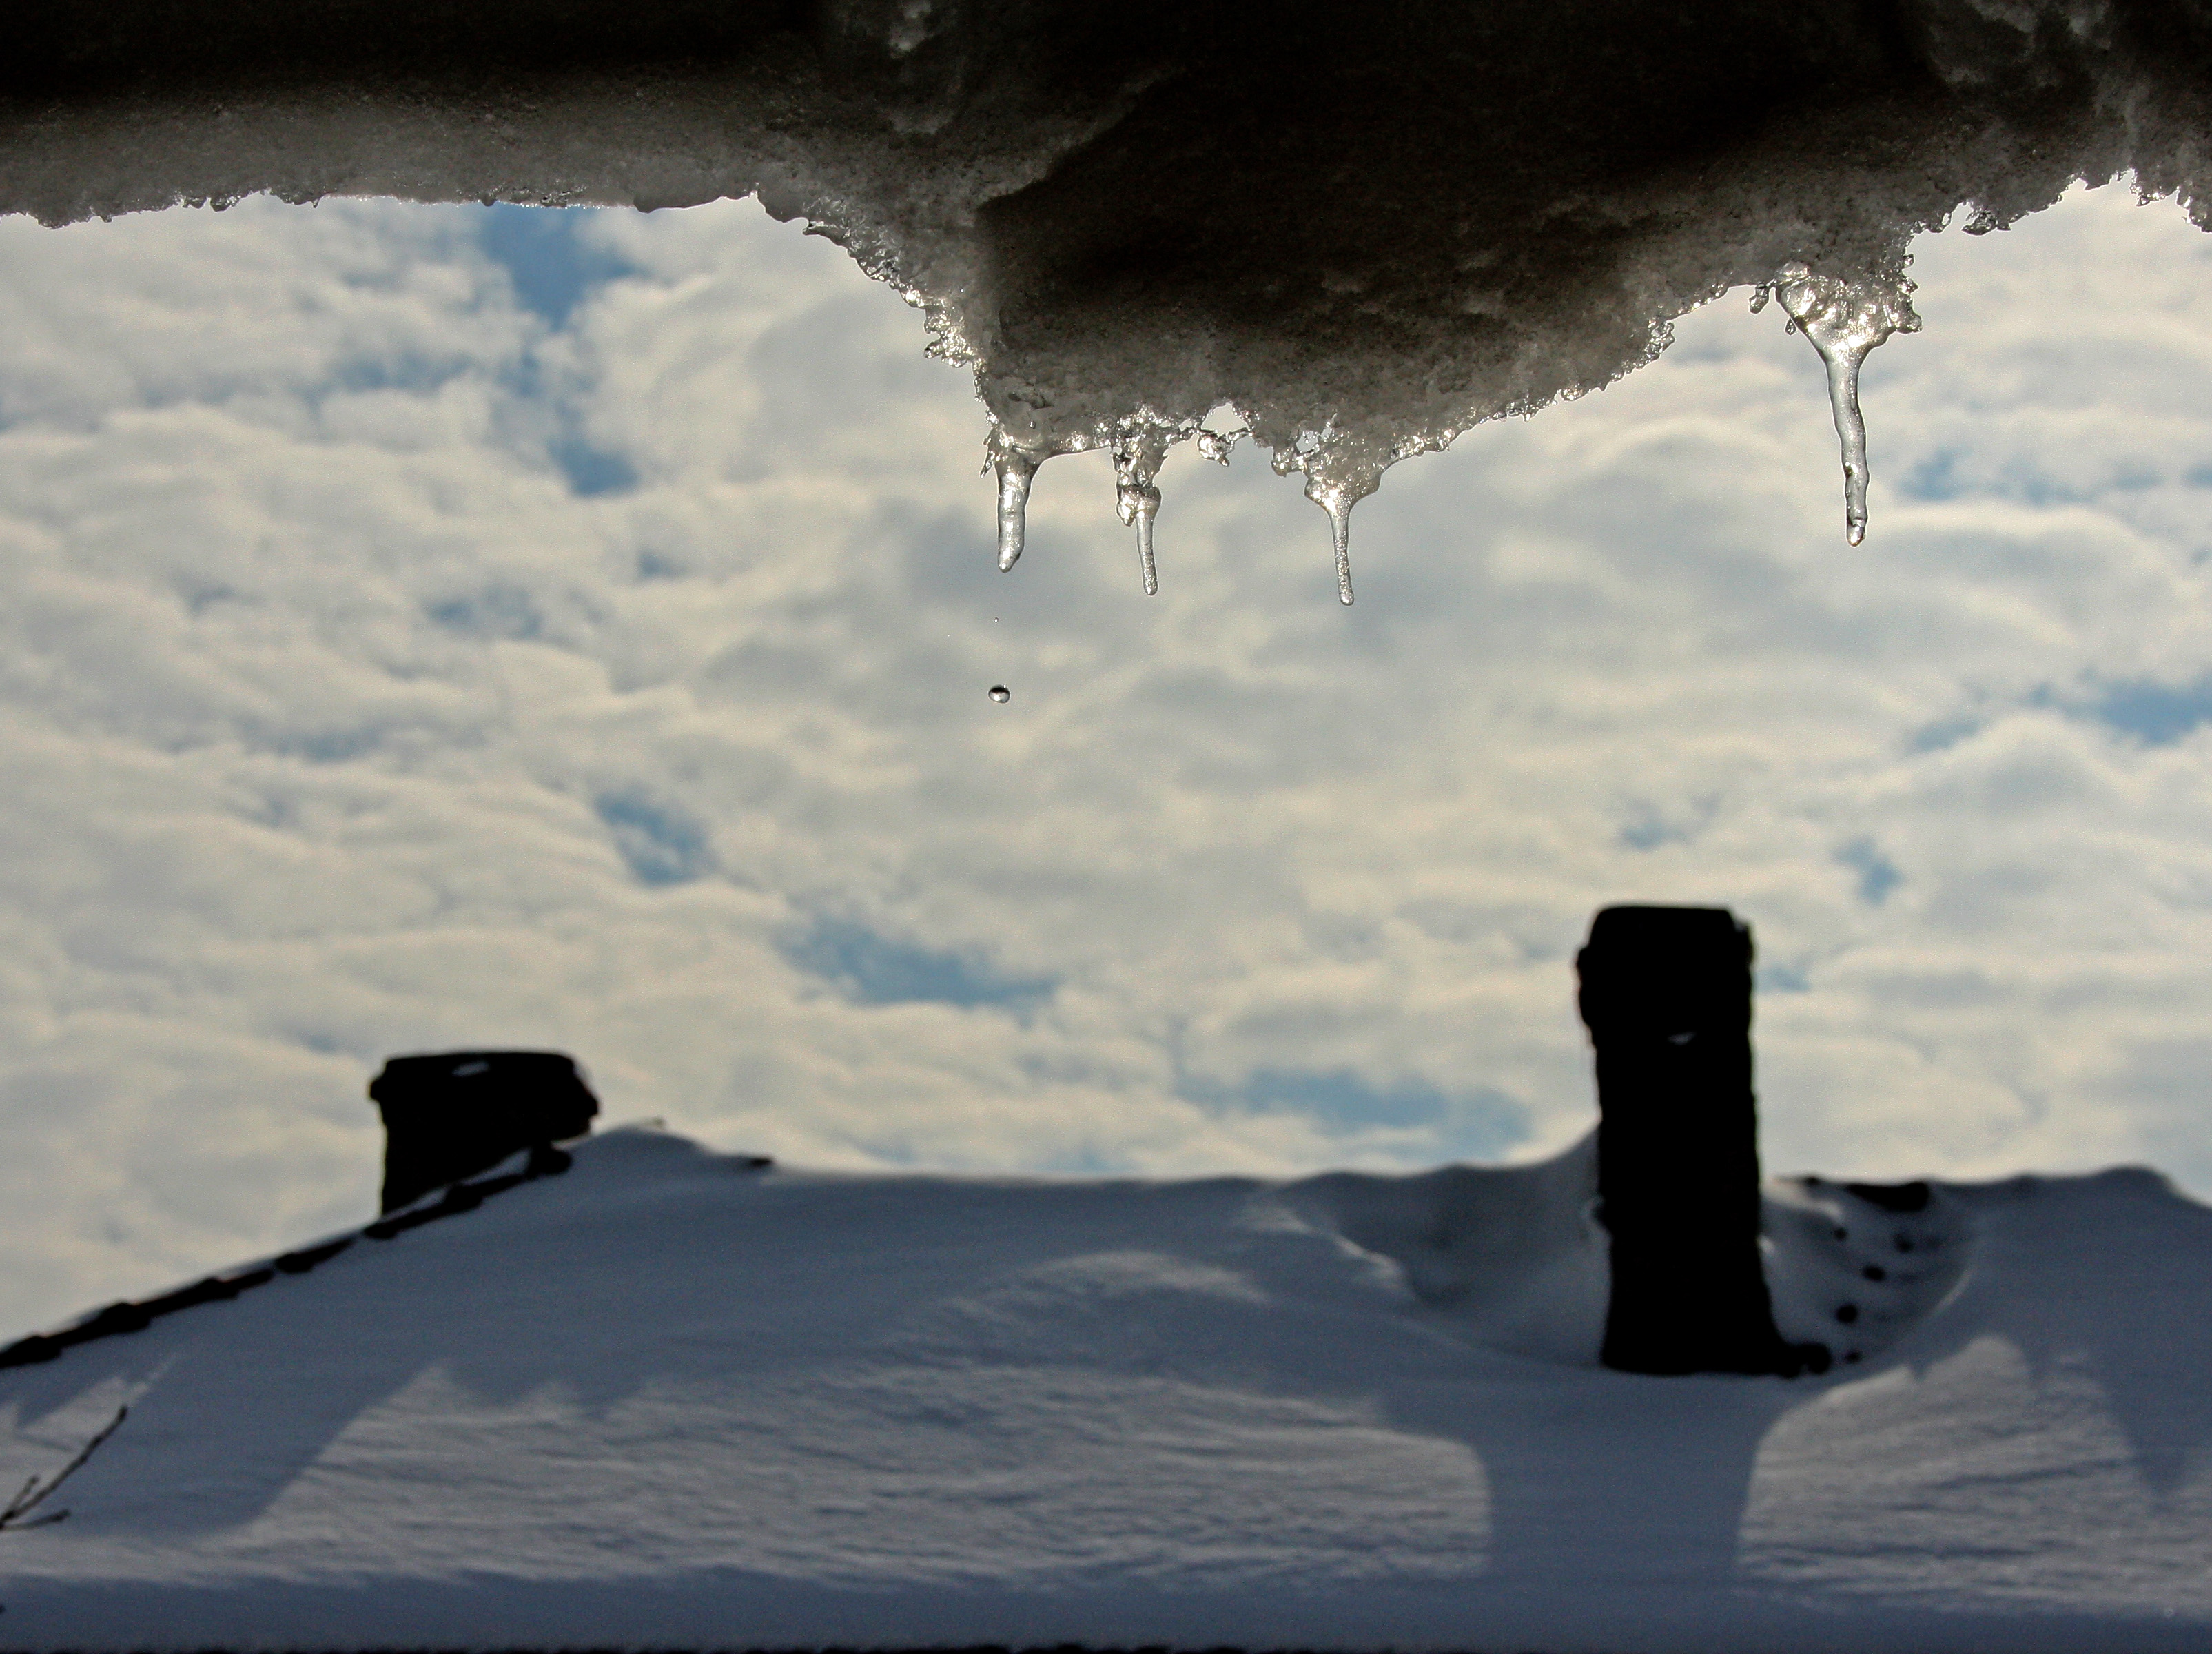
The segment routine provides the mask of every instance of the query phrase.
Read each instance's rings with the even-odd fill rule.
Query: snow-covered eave
[[[1194,438],[1225,453],[1203,423],[1223,404],[1338,522],[1397,459],[1443,446],[1473,424],[1599,388],[1658,354],[1674,317],[1722,292],[1802,265],[1847,353],[1909,318],[1908,241],[1965,208],[1976,230],[1999,227],[2053,202],[2071,182],[2131,173],[2146,192],[2212,199],[2212,19],[2172,0],[1920,0],[1784,7],[1722,0],[1668,9],[1628,0],[1271,7],[1262,28],[1240,7],[830,0],[818,6],[564,5],[538,0],[464,9],[312,0],[275,15],[204,3],[77,8],[52,0],[15,32],[0,83],[0,209],[54,222],[259,192],[662,207],[755,193],[780,217],[804,216],[927,311],[940,351],[975,367],[1001,474],[1001,563],[1015,562],[1026,477],[1055,453],[1110,447],[1121,515],[1148,538],[1165,448]],[[1862,459],[1846,526],[1863,525]]]

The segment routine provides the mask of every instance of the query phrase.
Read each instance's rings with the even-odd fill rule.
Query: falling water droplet
[[[1004,704],[1010,701],[1011,696],[1010,689],[1002,684],[994,684],[988,690],[989,698],[994,702]]]
[[[996,446],[993,457],[998,487],[998,566],[1001,572],[1011,571],[1021,556],[1024,545],[1026,503],[1040,460],[1036,457],[1009,446]]]
[[[1844,482],[1847,541],[1854,546],[1863,543],[1868,521],[1865,430],[1858,398],[1859,372],[1869,352],[1897,332],[1917,332],[1922,324],[1910,304],[1910,282],[1852,283],[1815,275],[1802,263],[1791,262],[1778,269],[1773,286],[1774,295],[1790,317],[1792,331],[1802,331],[1823,359],[1834,422],[1840,441]]]

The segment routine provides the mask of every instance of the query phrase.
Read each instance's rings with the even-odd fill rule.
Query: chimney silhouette
[[[599,1104],[571,1057],[557,1052],[488,1050],[398,1056],[389,1059],[368,1089],[386,1126],[386,1145],[380,1211],[387,1214],[431,1191],[487,1170],[515,1152],[587,1134]]]
[[[1598,1133],[1600,1212],[1609,1238],[1612,1288],[1601,1360],[1617,1370],[1656,1375],[1710,1372],[1793,1375],[1829,1365],[1825,1346],[1786,1344],[1775,1327],[1759,1246],[1761,1209],[1751,1042],[1753,943],[1749,928],[1726,909],[1620,905],[1600,910],[1577,958],[1580,1011],[1594,1044],[1601,1117]]]

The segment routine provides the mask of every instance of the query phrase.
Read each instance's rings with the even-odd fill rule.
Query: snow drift
[[[1446,443],[1473,423],[1599,387],[1664,348],[1670,319],[1735,285],[1771,285],[1832,364],[1852,537],[1864,526],[1866,471],[1849,383],[1867,349],[1911,320],[1904,264],[1908,238],[1965,210],[1970,232],[1997,228],[2054,200],[2070,181],[2124,173],[2203,212],[2212,106],[2212,9],[2198,0],[1717,0],[1675,9],[1614,0],[1474,5],[1085,6],[1041,0],[829,0],[818,4],[446,5],[319,0],[279,9],[143,0],[94,8],[39,0],[15,9],[0,86],[0,208],[55,222],[269,190],[302,202],[329,193],[661,207],[756,192],[779,216],[804,217],[927,310],[940,351],[975,367],[1000,471],[1003,562],[1019,555],[1021,502],[1036,465],[1057,452],[1110,447],[1121,514],[1149,543],[1160,455],[1186,438],[1223,457],[1237,433],[1201,424],[1224,403],[1339,521],[1395,459]]]
[[[1488,1649],[2194,1649],[2209,1633],[2211,1215],[2144,1171],[1893,1192],[1774,1183],[1767,1217],[1778,1317],[1860,1353],[1825,1379],[1637,1378],[1593,1364],[1604,1305],[1589,1145],[1541,1166],[1292,1182],[1061,1183],[811,1175],[714,1155],[670,1134],[629,1128],[581,1146],[567,1175],[513,1184],[477,1208],[361,1241],[304,1274],[0,1374],[0,1469],[49,1472],[125,1401],[130,1420],[70,1484],[68,1523],[0,1537],[8,1640],[35,1647],[764,1646],[1082,1644]]]

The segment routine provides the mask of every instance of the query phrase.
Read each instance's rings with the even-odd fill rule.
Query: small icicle
[[[1124,429],[1115,440],[1113,453],[1116,473],[1117,514],[1124,524],[1136,526],[1144,589],[1147,596],[1156,596],[1159,588],[1153,546],[1153,525],[1162,497],[1152,480],[1165,453],[1165,442],[1156,430],[1139,427]]]
[[[1329,514],[1329,532],[1336,536],[1336,599],[1346,608],[1352,608],[1352,502],[1339,493],[1334,493],[1321,502],[1321,508]]]
[[[1791,262],[1778,269],[1771,290],[1796,331],[1802,331],[1822,357],[1844,468],[1847,539],[1854,546],[1863,542],[1868,519],[1865,431],[1857,392],[1861,368],[1869,352],[1896,332],[1916,332],[1922,324],[1910,304],[1911,283],[1856,285],[1813,274],[1804,264]]]
[[[1345,463],[1345,457],[1338,454],[1339,467],[1323,473],[1324,457],[1318,452],[1301,457],[1297,468],[1305,472],[1304,495],[1328,514],[1331,523],[1340,601],[1347,607],[1354,603],[1350,555],[1350,520],[1352,508],[1374,490],[1384,466]]]
[[[1002,573],[1011,571],[1022,556],[1024,546],[1026,503],[1039,462],[1036,458],[1009,446],[995,446],[993,459],[998,488],[998,567]]]
[[[1278,474],[1303,473],[1304,495],[1330,518],[1340,603],[1348,606],[1355,603],[1350,556],[1350,516],[1357,502],[1374,492],[1385,469],[1403,453],[1386,450],[1370,435],[1364,439],[1334,438],[1329,431],[1300,433],[1294,445],[1273,448],[1269,463]]]

